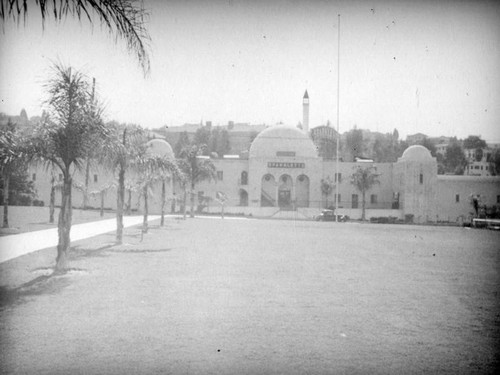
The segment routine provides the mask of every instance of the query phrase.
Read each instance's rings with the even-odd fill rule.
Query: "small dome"
[[[283,125],[278,125],[268,128],[259,133],[252,143],[249,152],[249,158],[270,157],[276,157],[278,152],[285,152],[293,153],[293,156],[298,157],[317,157],[317,150],[312,140],[301,130],[295,127]]]
[[[431,154],[429,150],[425,147],[420,145],[414,145],[409,147],[404,151],[404,152],[401,158],[402,159],[406,160],[419,161],[429,161],[433,159]]]
[[[148,151],[151,155],[163,156],[168,158],[170,159],[174,159],[175,157],[172,149],[170,145],[167,141],[159,139],[153,139],[147,143]]]

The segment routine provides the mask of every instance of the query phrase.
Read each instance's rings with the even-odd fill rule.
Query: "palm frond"
[[[120,38],[125,39],[128,50],[135,55],[146,76],[150,72],[150,62],[148,53],[150,38],[145,25],[149,15],[144,8],[142,1],[134,0],[35,0],[42,17],[42,25],[44,25],[47,18],[52,15],[57,22],[70,15],[81,20],[84,16],[93,26],[94,22],[94,15],[96,15],[101,24],[107,28],[111,34],[115,36],[115,42]],[[4,21],[9,18],[19,23],[22,16],[25,22],[29,6],[34,6],[33,1],[23,0],[0,0],[0,19]]]

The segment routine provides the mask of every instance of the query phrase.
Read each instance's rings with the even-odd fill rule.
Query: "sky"
[[[294,126],[302,121],[302,96],[307,89],[310,99],[310,128],[330,123],[342,133],[355,127],[387,133],[397,129],[402,138],[419,132],[432,136],[456,136],[462,139],[474,133],[491,142],[500,142],[500,4],[494,1],[330,1],[271,0],[267,1],[218,0],[210,1],[147,1],[143,3],[149,14],[146,26],[151,37],[149,49],[152,70],[146,78],[134,55],[127,51],[124,40],[117,40],[96,22],[93,26],[85,19],[80,22],[70,17],[58,24],[52,19],[47,20],[43,29],[37,7],[30,7],[26,23],[4,22],[0,37],[0,112],[17,116],[24,107],[30,117],[40,115],[46,95],[43,86],[51,74],[51,64],[58,62],[71,66],[96,79],[98,94],[106,106],[105,119],[138,124],[148,128],[212,121],[213,125],[226,125],[228,121],[273,125],[280,122]]]

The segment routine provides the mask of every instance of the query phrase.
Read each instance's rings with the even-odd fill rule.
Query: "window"
[[[357,194],[353,194],[352,197],[352,208],[358,208],[358,196]]]
[[[500,195],[497,195],[497,204],[500,204]]]
[[[456,203],[459,203],[460,201],[460,195],[458,194],[456,194],[455,199]]]
[[[419,179],[420,184],[423,184],[423,174],[421,173],[420,172]]]
[[[373,204],[377,204],[377,196],[376,194],[372,194],[370,197],[370,203]]]
[[[338,203],[342,202],[341,201],[341,194],[338,194],[337,199],[338,197]]]
[[[94,174],[94,183],[97,183],[98,181],[98,175],[96,174]]]
[[[335,182],[339,181],[337,182],[341,183],[342,179],[342,174],[340,173],[335,173]]]
[[[221,181],[223,180],[223,171],[217,171],[217,179]]]
[[[245,171],[244,170],[241,174],[241,185],[247,185],[248,183],[248,173]]]
[[[32,176],[32,181],[36,181],[36,173],[33,173]]]

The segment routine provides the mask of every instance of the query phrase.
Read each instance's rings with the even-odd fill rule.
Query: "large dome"
[[[317,157],[317,150],[312,140],[302,131],[296,127],[281,125],[277,125],[268,128],[259,133],[251,145],[249,153],[250,158],[272,157],[281,156],[277,153],[282,152],[285,156],[304,157]]]
[[[169,159],[175,159],[174,154],[172,149],[169,143],[164,140],[158,139],[153,139],[147,143],[148,151],[151,155],[155,155],[163,157],[167,157]]]
[[[408,147],[404,152],[401,158],[402,159],[408,161],[429,161],[433,159],[431,154],[429,150],[425,147],[420,145],[415,145]]]

